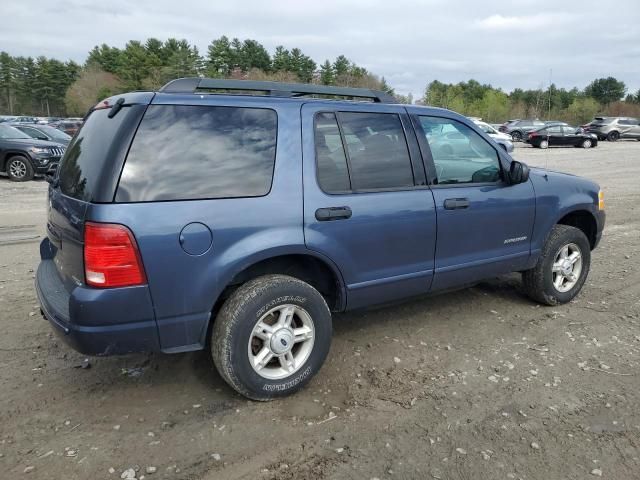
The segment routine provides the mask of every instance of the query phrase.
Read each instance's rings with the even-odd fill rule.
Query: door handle
[[[343,206],[341,207],[334,207],[320,208],[315,211],[315,216],[318,221],[330,221],[348,219],[352,216],[352,210],[347,206]]]
[[[466,198],[453,198],[444,200],[444,208],[448,210],[463,209],[467,209],[470,205],[470,201]]]

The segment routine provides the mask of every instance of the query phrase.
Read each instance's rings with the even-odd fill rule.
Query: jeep
[[[36,175],[45,175],[55,171],[61,158],[65,151],[66,146],[56,141],[46,141],[39,139],[35,139],[11,125],[7,124],[0,124],[0,172],[5,173],[11,181],[21,182],[31,180]]]
[[[591,252],[601,239],[605,218],[603,194],[595,183],[572,175],[536,169],[514,160],[469,119],[446,109],[397,104],[390,95],[367,89],[251,81],[188,78],[171,81],[157,92],[133,92],[110,97],[94,107],[66,151],[56,175],[49,179],[47,237],[41,242],[36,287],[43,315],[69,346],[89,356],[145,351],[172,353],[208,349],[221,376],[234,390],[251,399],[267,400],[296,392],[318,372],[328,353],[332,334],[332,314],[465,286],[509,272],[522,272],[524,291],[536,301],[550,306],[568,302],[580,292],[589,272]],[[449,141],[452,129],[458,133],[455,146]]]

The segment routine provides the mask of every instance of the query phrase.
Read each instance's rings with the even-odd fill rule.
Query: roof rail
[[[333,86],[262,81],[216,79],[191,77],[172,80],[159,89],[159,92],[168,93],[198,93],[198,91],[219,90],[237,92],[263,92],[267,95],[279,97],[301,97],[309,95],[319,95],[352,98],[357,99],[367,99],[377,103],[398,103],[393,96],[385,92],[363,88],[339,87]]]

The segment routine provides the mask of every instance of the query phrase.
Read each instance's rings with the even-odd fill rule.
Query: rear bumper
[[[59,276],[53,260],[43,259],[37,270],[35,285],[43,316],[50,322],[54,330],[64,342],[80,353],[100,356],[140,352],[160,351],[160,347],[157,327],[147,287],[134,287],[103,290],[77,286],[69,293]]]

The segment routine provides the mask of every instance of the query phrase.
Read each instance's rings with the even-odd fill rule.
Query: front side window
[[[135,202],[264,196],[270,191],[275,161],[277,126],[277,113],[271,109],[210,106],[152,105],[147,110],[139,127],[124,166],[116,196],[117,202]]]
[[[436,171],[436,177],[435,182],[440,185],[464,183],[493,183],[500,180],[500,165],[497,151],[476,132],[465,124],[452,119],[438,117],[420,116],[419,120],[430,148]]]

